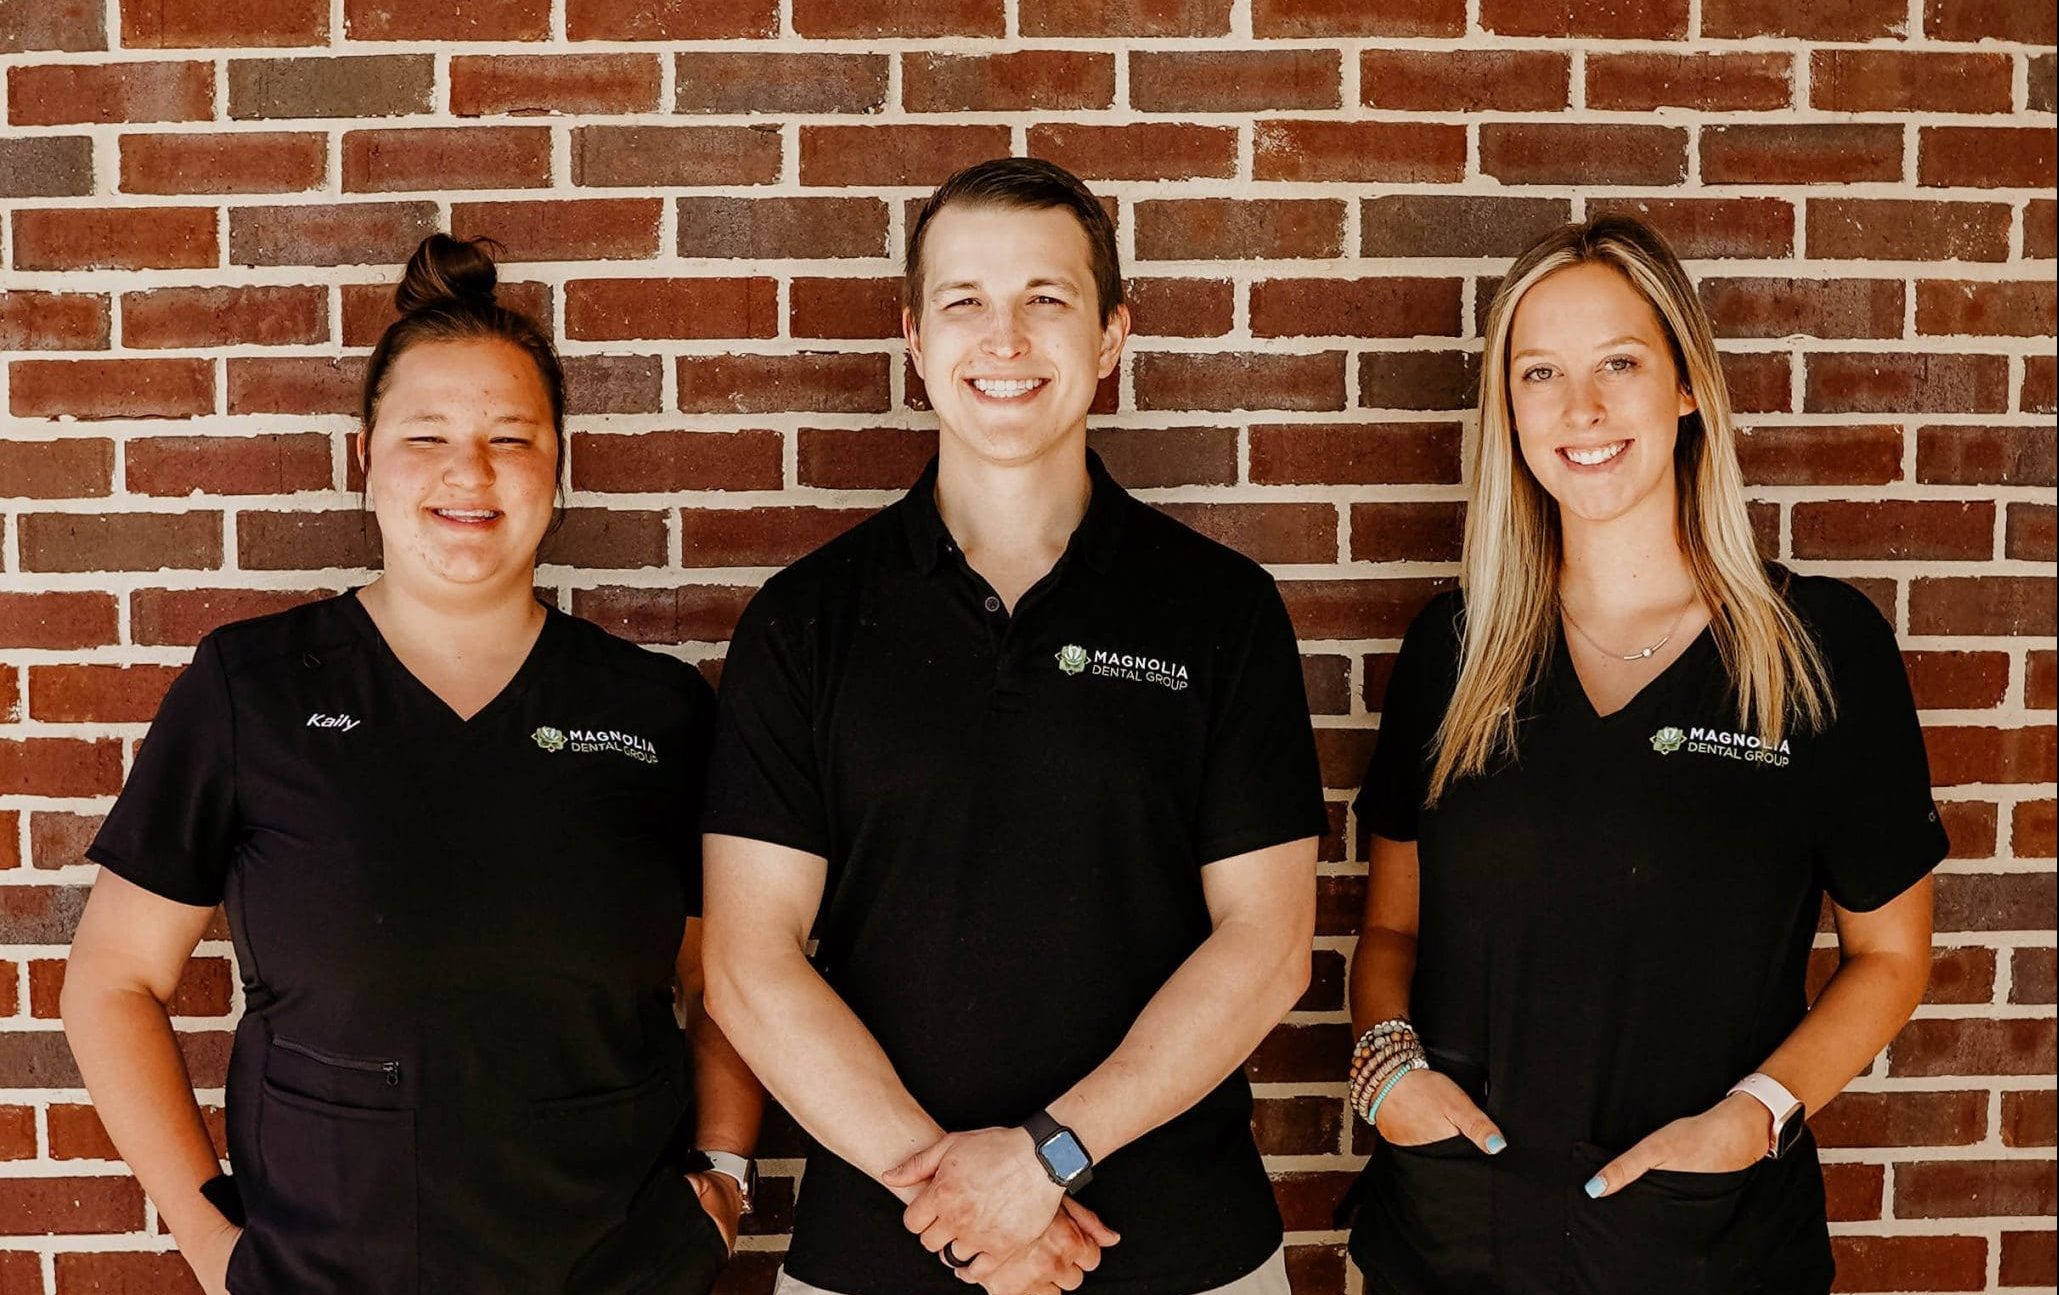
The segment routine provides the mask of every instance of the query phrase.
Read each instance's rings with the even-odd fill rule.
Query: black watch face
[[[1776,1157],[1784,1156],[1792,1147],[1798,1143],[1807,1127],[1803,1112],[1798,1105],[1790,1114],[1782,1128],[1778,1137],[1774,1153]]]
[[[1064,1182],[1069,1182],[1090,1167],[1091,1161],[1078,1141],[1070,1131],[1061,1131],[1043,1143],[1040,1149],[1044,1160],[1054,1176]]]

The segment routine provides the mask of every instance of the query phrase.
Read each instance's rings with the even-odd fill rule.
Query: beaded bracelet
[[[1412,1024],[1404,1018],[1394,1018],[1375,1025],[1360,1036],[1354,1048],[1348,1087],[1352,1108],[1370,1123],[1375,1119],[1379,1106],[1400,1078],[1411,1070],[1427,1068],[1427,1057]]]
[[[1427,1068],[1427,1060],[1420,1058],[1411,1058],[1400,1066],[1398,1070],[1383,1083],[1366,1113],[1367,1122],[1376,1126],[1377,1114],[1380,1107],[1401,1078],[1412,1071]]]

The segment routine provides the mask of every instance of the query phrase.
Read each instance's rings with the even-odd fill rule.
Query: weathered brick
[[[1458,483],[1461,441],[1457,424],[1442,422],[1411,422],[1407,423],[1374,423],[1257,425],[1250,429],[1250,479],[1256,484],[1335,484]]]
[[[888,60],[883,55],[834,53],[685,53],[676,55],[676,112],[750,113],[866,113],[884,107],[887,91]]]
[[[915,6],[892,0],[791,0],[793,28],[802,37],[845,39],[892,37],[907,38],[959,36],[970,37],[998,37],[1004,34],[1005,18],[1003,0],[930,0]]]
[[[1677,183],[1685,177],[1687,132],[1679,127],[1558,122],[1534,123],[1487,122],[1480,127],[1480,163],[1482,171],[1507,183],[1652,185]]]
[[[343,0],[343,29],[348,38],[361,41],[464,41],[543,40],[549,35],[550,0],[386,0]]]
[[[585,340],[622,340],[636,338],[741,338],[774,336],[778,330],[777,285],[770,277],[738,278],[576,280],[566,285],[565,329],[567,337]]]
[[[120,144],[120,186],[123,192],[152,194],[297,192],[320,188],[326,180],[327,144],[322,134],[237,132],[218,134],[169,134],[123,135]]]
[[[779,30],[778,0],[566,0],[567,33],[572,40],[704,40],[774,36]]]
[[[1199,178],[1229,178],[1236,170],[1237,134],[1233,127],[1154,122],[1115,126],[1068,124],[1034,125],[1028,131],[1029,153],[1056,162],[1086,180],[1169,180]]]
[[[1341,57],[1333,50],[1288,49],[1284,50],[1208,50],[1132,51],[1128,56],[1130,106],[1145,112],[1246,112],[1287,109],[1329,109],[1341,106]]]
[[[75,649],[113,643],[117,634],[118,612],[114,597],[106,593],[50,591],[30,593],[0,592],[0,647],[19,648]]]
[[[318,286],[280,286],[165,288],[125,293],[121,300],[123,343],[133,348],[311,344],[328,340],[326,291]]]
[[[1704,37],[1741,38],[1756,36],[1788,36],[1812,40],[1856,42],[1908,34],[1908,5],[1900,0],[1842,0],[1838,3],[1796,5],[1777,0],[1707,0],[1702,10],[1701,33]]]
[[[1889,123],[1800,124],[1713,126],[1704,129],[1700,137],[1701,172],[1705,182],[1713,184],[1837,184],[1902,180],[1902,125]]]
[[[2055,581],[2050,577],[2016,576],[1940,576],[1919,578],[1910,583],[1908,632],[1916,634],[2034,635],[2051,636],[2059,625],[2059,610],[2055,610]]]
[[[341,144],[341,179],[343,192],[384,192],[496,188],[515,189],[543,187],[549,185],[551,144],[547,127],[452,127],[345,131]]]
[[[1953,41],[2003,40],[2051,46],[2059,33],[2059,23],[2050,9],[2032,0],[1923,0],[1923,34],[1934,39]]]
[[[1124,286],[1136,336],[1217,337],[1230,331],[1234,321],[1236,288],[1229,280],[1185,278],[1130,278]]]
[[[1374,337],[1457,336],[1460,330],[1461,280],[1429,278],[1319,279],[1265,279],[1251,285],[1250,328],[1254,337],[1330,336]]]
[[[1791,54],[1767,52],[1703,52],[1637,51],[1591,54],[1585,64],[1585,100],[1588,108],[1611,111],[1644,111],[1673,107],[1717,111],[1763,111],[1788,107],[1793,97],[1794,63]]]
[[[635,53],[531,55],[457,55],[450,63],[450,110],[455,116],[564,114],[568,115],[648,112],[658,108],[662,65],[656,55]]]
[[[722,196],[678,199],[679,255],[750,260],[874,257],[887,253],[888,208],[884,202],[872,197],[750,198]]]
[[[259,266],[282,265],[313,266],[369,264],[388,265],[403,263],[423,238],[438,228],[438,211],[433,203],[426,201],[237,208],[230,210],[229,258],[232,264]]]
[[[1431,122],[1399,122],[1307,121],[1262,119],[1254,125],[1254,173],[1261,180],[1399,183],[1456,181],[1464,176],[1466,135],[1460,126]]]
[[[1327,199],[1199,199],[1149,200],[1137,203],[1134,214],[1136,249],[1139,260],[1216,260],[1322,258],[1340,254],[1345,206],[1339,201]]]
[[[1916,284],[1916,322],[1918,334],[2035,337],[2052,336],[2059,325],[2059,304],[2055,304],[2055,289],[2051,280],[2004,282],[1924,280]]]
[[[180,418],[214,412],[213,361],[197,359],[52,360],[16,361],[11,365],[10,410],[17,417],[100,419],[115,418]]]
[[[1795,557],[1855,560],[1978,561],[1993,557],[1995,506],[1990,502],[1900,500],[1863,502],[1804,502],[1794,505],[1791,522]]]
[[[1794,251],[1795,208],[1783,198],[1677,198],[1655,197],[1622,199],[1608,198],[1591,200],[1587,207],[1590,215],[1614,212],[1633,215],[1651,225],[1666,239],[1678,256],[1686,260],[1785,257]]]
[[[0,292],[0,351],[59,350],[105,350],[109,345],[111,334],[109,301],[106,296],[88,293],[13,290]]]
[[[788,333],[795,338],[885,339],[901,336],[902,279],[836,278],[796,278],[790,283]]]
[[[1765,338],[1802,334],[1822,338],[1891,338],[1901,336],[1904,310],[1904,285],[1898,280],[1852,278],[1818,279],[1772,278],[1710,278],[1701,280],[1702,297],[1719,336]]]
[[[0,54],[30,51],[86,51],[107,49],[106,8],[99,0],[42,0],[34,4],[16,3],[0,8]]]
[[[1557,111],[1570,103],[1570,58],[1560,52],[1531,50],[1389,50],[1373,48],[1360,54],[1360,94],[1363,105],[1384,110],[1460,113]]]
[[[706,432],[688,431],[659,431],[636,434],[574,433],[571,443],[571,485],[580,491],[644,493],[652,491],[777,490],[783,482],[782,437],[773,431]]]
[[[2052,485],[2059,481],[2059,453],[2055,453],[2055,437],[2050,426],[1985,426],[1943,425],[1919,427],[1917,434],[1917,478],[1926,483],[1969,485]]]
[[[1372,6],[1360,0],[1252,0],[1253,32],[1260,37],[1310,38],[1367,36],[1430,37],[1454,37],[1466,32],[1467,17],[1465,0],[1387,0]]]
[[[678,359],[679,408],[688,413],[768,413],[785,411],[880,413],[888,408],[889,386],[887,356],[880,354],[816,352],[791,355],[749,355],[683,356]]]
[[[1957,1160],[1949,1161],[1919,1161],[1896,1166],[1894,1200],[1897,1218],[1968,1218],[2021,1215],[2049,1216],[2056,1206],[2053,1167],[2048,1160]]]
[[[318,433],[266,433],[252,436],[170,436],[133,439],[126,445],[124,486],[133,493],[156,496],[280,494],[328,489],[331,485],[332,447],[328,436]]]
[[[581,187],[743,186],[774,183],[780,178],[782,146],[776,127],[581,126],[572,134],[572,180]]]
[[[1807,357],[1805,408],[1812,412],[1941,412],[2000,413],[2008,409],[2007,358],[1997,355],[1918,353],[1824,353]]]
[[[803,126],[800,130],[800,181],[805,185],[854,186],[933,186],[965,166],[1010,152],[1007,126],[991,125]]]
[[[1505,35],[1615,39],[1675,40],[1687,34],[1688,10],[1687,0],[1608,0],[1604,3],[1583,3],[1577,0],[1481,0],[1480,22],[1483,29]]]
[[[92,194],[94,183],[92,138],[84,136],[27,136],[0,139],[0,198],[43,197],[77,197]]]
[[[399,116],[429,110],[434,74],[433,57],[427,53],[298,58],[232,59],[228,65],[229,115],[234,118],[353,118]]]
[[[18,66],[8,70],[8,121],[14,125],[44,126],[80,123],[163,122],[203,120],[213,114],[213,68],[203,61],[162,61],[94,65],[76,63]]]
[[[27,209],[13,212],[12,243],[14,268],[37,270],[127,269],[189,269],[215,266],[219,257],[214,212],[206,208],[170,208],[105,210]]]
[[[1193,38],[1229,34],[1231,0],[1020,0],[1020,29],[1026,36],[1103,37],[1168,37]]]
[[[2008,112],[2013,104],[2013,71],[2009,57],[1991,53],[1927,52],[1848,48],[1815,50],[1811,54],[1811,105],[1832,112]]]
[[[1343,355],[1339,352],[1296,354],[1251,352],[1226,354],[1144,353],[1134,358],[1134,378],[1138,408],[1227,411],[1245,409],[1318,411],[1343,409],[1345,400]]]
[[[204,634],[226,623],[274,613],[335,593],[334,588],[291,590],[244,588],[204,588],[200,589],[140,589],[129,594],[133,639],[140,645],[193,647]]]
[[[1918,132],[1918,181],[1925,186],[2051,190],[2059,173],[2059,149],[2052,132],[2041,127],[1944,127],[1921,127]]]
[[[1813,198],[1807,203],[1805,236],[1809,256],[1821,259],[1947,260],[2002,261],[2008,256],[2010,209],[2004,204],[1939,202],[1890,199],[1857,199]]]
[[[458,237],[491,236],[503,245],[502,261],[606,260],[643,259],[657,255],[661,200],[653,198],[624,198],[532,201],[490,201],[457,203],[452,206],[452,232]]]
[[[310,356],[304,357],[232,357],[226,360],[227,412],[234,414],[349,414],[359,410],[365,358],[357,356],[339,357]]]

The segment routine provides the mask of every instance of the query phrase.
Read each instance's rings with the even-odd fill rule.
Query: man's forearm
[[[1191,1107],[1238,1068],[1305,991],[1309,977],[1309,939],[1299,925],[1289,924],[1286,933],[1258,923],[1222,923],[1153,997],[1115,1052],[1048,1109],[1055,1120],[1073,1129],[1091,1155],[1100,1160]]]
[[[935,1143],[944,1131],[907,1092],[886,1055],[848,1006],[831,990],[796,947],[788,946],[755,951],[732,966],[719,957],[708,965],[708,1007],[724,1033],[766,1088],[818,1142],[875,1179],[900,1162]],[[909,1200],[915,1192],[900,1188],[896,1193]]]

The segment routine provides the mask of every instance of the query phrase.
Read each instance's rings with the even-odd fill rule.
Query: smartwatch
[[[1772,1129],[1767,1154],[1767,1158],[1778,1158],[1785,1155],[1799,1140],[1806,1127],[1806,1112],[1802,1103],[1780,1082],[1765,1074],[1756,1072],[1745,1077],[1727,1091],[1726,1096],[1741,1093],[1754,1099],[1767,1109],[1772,1117]]]
[[[1072,1130],[1059,1124],[1047,1111],[1041,1110],[1024,1122],[1022,1127],[1032,1138],[1036,1155],[1050,1179],[1068,1193],[1075,1195],[1092,1180],[1093,1159]]]
[[[740,1196],[741,1214],[751,1214],[757,1185],[757,1172],[754,1160],[727,1152],[695,1150],[689,1159],[690,1170],[697,1172],[710,1172],[729,1177],[737,1183]]]

